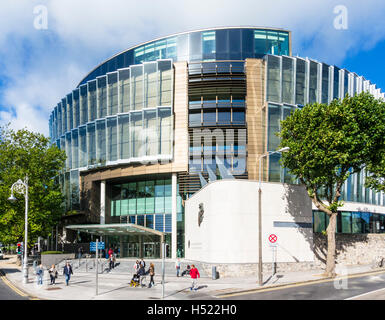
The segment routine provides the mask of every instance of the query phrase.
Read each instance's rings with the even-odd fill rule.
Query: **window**
[[[296,99],[295,103],[297,104],[304,105],[305,103],[305,67],[306,63],[304,60],[296,58]]]
[[[131,66],[131,80],[130,84],[132,85],[131,91],[132,89],[132,106],[134,110],[142,110],[143,108],[143,65],[138,65],[140,66]]]
[[[145,108],[149,108],[157,106],[157,64],[156,62],[154,63],[146,63],[144,66],[144,74],[145,92],[144,90],[145,96]]]
[[[310,66],[309,85],[309,103],[315,103],[317,102],[318,94],[318,87],[317,89],[318,83],[318,65],[316,62],[310,61]]]
[[[231,122],[231,115],[230,110],[226,109],[218,109],[218,125],[223,124],[230,124]]]
[[[280,102],[280,58],[278,57],[272,56],[268,56],[267,82],[267,101],[278,102]]]
[[[126,159],[130,158],[131,155],[130,150],[130,132],[129,119],[129,115],[120,115],[118,118],[119,133],[120,153],[119,158],[122,159]]]
[[[108,114],[111,115],[115,115],[118,111],[118,93],[117,78],[117,74],[116,72],[114,73],[108,74]]]
[[[246,124],[245,123],[245,111],[234,109],[233,108],[232,117],[232,123],[236,125]]]
[[[119,74],[120,92],[120,108],[121,112],[128,112],[130,109],[130,69],[125,69],[123,70],[119,70]]]
[[[280,131],[280,127],[281,113],[280,106],[271,104],[269,104],[268,107],[268,151],[273,151],[277,150],[280,141],[278,136],[276,136],[276,133]]]
[[[199,112],[190,112],[189,115],[189,126],[193,127],[194,126],[200,126],[201,124],[201,110],[197,111]]]
[[[118,157],[117,156],[117,118],[115,117],[113,118],[108,118],[107,121],[107,141],[108,145],[107,160],[110,161],[116,161]]]
[[[97,118],[104,118],[107,114],[107,95],[106,82],[106,78],[105,76],[97,79],[98,93],[98,100],[97,104],[98,112]]]
[[[203,32],[202,35],[202,48],[203,60],[208,60],[215,59],[216,48],[215,37],[215,31],[211,31],[207,32]]]
[[[293,96],[294,94],[294,76],[293,59],[286,57],[282,57],[282,100],[283,102],[293,104],[294,102]]]
[[[216,125],[216,110],[208,109],[203,111],[203,125],[205,126]]]

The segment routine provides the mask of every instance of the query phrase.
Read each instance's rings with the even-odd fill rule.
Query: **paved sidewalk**
[[[96,295],[96,277],[95,273],[78,272],[74,271],[70,281],[70,285],[66,286],[62,270],[59,270],[59,276],[54,286],[50,284],[48,272],[44,271],[44,280],[43,285],[37,286],[36,279],[31,270],[29,274],[29,284],[23,284],[21,268],[15,265],[16,260],[14,256],[5,256],[5,260],[0,260],[0,268],[12,284],[33,298],[53,300],[150,300],[162,299],[162,290],[160,270],[155,270],[159,273],[155,277],[155,287],[150,288],[130,287],[129,283],[133,274],[114,273],[98,274],[98,295]],[[198,280],[199,289],[195,291],[190,291],[191,282],[190,277],[180,277],[165,275],[164,299],[171,300],[212,299],[217,299],[220,295],[258,289],[257,277],[226,278],[214,280],[208,277],[203,277]],[[326,279],[322,276],[323,270],[311,270],[313,271],[284,273],[278,272],[271,280],[269,274],[265,275],[263,288]],[[340,274],[342,276],[376,271],[369,264],[359,266],[349,266],[342,270]]]

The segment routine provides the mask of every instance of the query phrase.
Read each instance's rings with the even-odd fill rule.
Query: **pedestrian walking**
[[[112,248],[110,247],[108,251],[108,256],[110,257],[114,252]]]
[[[66,284],[67,286],[69,285],[69,281],[71,276],[71,274],[73,274],[72,268],[69,262],[67,260],[65,267],[64,265],[63,274],[65,277]]]
[[[152,263],[150,263],[150,266],[148,272],[150,276],[150,281],[148,287],[151,288],[153,286],[155,286],[154,280],[155,272],[154,264]]]
[[[109,269],[111,272],[111,269],[114,269],[115,263],[115,255],[113,254],[112,253],[109,257]]]
[[[55,281],[58,275],[57,269],[56,268],[54,264],[52,264],[51,268],[49,270],[50,279],[51,283],[49,284],[54,285],[55,285]]]
[[[197,278],[200,278],[200,275],[198,269],[194,266],[196,265],[191,265],[190,275],[192,280],[192,287],[190,289],[191,292],[194,289],[195,292],[198,289],[197,284]]]
[[[181,265],[180,259],[178,258],[175,264],[176,270],[176,274],[178,278],[179,276]]]
[[[135,261],[137,262],[135,262],[133,267],[134,269],[134,273],[137,274],[139,270],[140,265],[138,260]]]
[[[83,254],[83,249],[81,245],[78,250],[78,259],[81,259]]]
[[[146,264],[144,260],[142,259],[144,258],[141,258],[140,265],[141,266],[144,268],[146,267]]]
[[[43,265],[41,264],[37,267],[36,271],[37,279],[37,283],[38,285],[42,285],[43,283],[43,278],[44,272]]]

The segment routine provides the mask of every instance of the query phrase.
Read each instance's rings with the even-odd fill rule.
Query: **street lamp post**
[[[259,175],[258,204],[258,242],[259,246],[258,265],[258,282],[259,286],[263,286],[262,259],[262,192],[261,185],[262,159],[263,157],[277,153],[287,152],[289,149],[289,147],[285,147],[275,151],[271,151],[264,154],[259,157]]]
[[[25,198],[25,232],[24,251],[23,274],[23,283],[26,284],[28,283],[28,258],[27,254],[28,246],[28,195],[28,176],[26,176],[24,182],[20,179],[11,186],[11,196],[7,199],[10,201],[14,202],[17,200],[14,196],[14,191],[15,191],[20,194],[23,194]]]

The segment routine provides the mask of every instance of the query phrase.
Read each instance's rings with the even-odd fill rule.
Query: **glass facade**
[[[344,70],[308,59],[304,59],[297,57],[292,57],[268,55],[265,57],[267,78],[266,97],[268,104],[266,119],[267,123],[267,136],[266,151],[277,151],[279,144],[279,139],[276,134],[280,131],[280,122],[286,118],[293,111],[309,103],[328,103],[333,99],[343,98],[346,93],[352,95],[367,90],[378,97],[382,96],[376,89],[364,84],[363,78]],[[382,192],[378,193],[364,187],[365,169],[360,174],[355,173],[349,176],[342,189],[341,200],[356,202],[361,202],[382,205],[384,196]],[[280,165],[280,154],[275,154],[269,157],[268,168],[269,181],[279,182],[294,183],[295,179],[291,176],[289,171]]]
[[[119,222],[123,216],[131,216],[130,221],[134,221],[139,224],[148,228],[168,233],[171,233],[171,217],[172,205],[171,182],[171,178],[157,178],[153,180],[137,181],[129,181],[125,183],[114,184],[110,186],[111,209],[110,214],[112,221]],[[177,192],[177,215],[182,215],[183,211],[182,200],[181,196]],[[177,190],[180,188],[177,184]]]
[[[244,60],[247,58],[262,58],[265,54],[284,55],[290,55],[289,32],[282,30],[274,30],[254,28],[226,28],[220,29],[190,32],[167,37],[144,44],[121,53],[110,59],[99,66],[84,78],[79,85],[85,84],[86,82],[111,72],[134,65],[159,59],[172,59],[173,62],[182,61],[190,62],[195,61],[226,60]]]
[[[381,214],[366,212],[360,212],[340,211],[337,216],[337,220],[336,233],[346,233],[350,234],[354,233],[358,234],[377,233],[385,233],[385,215]],[[318,233],[326,230],[329,220],[329,218],[323,211],[313,210],[313,231]]]
[[[94,167],[133,161],[140,161],[147,157],[154,159],[172,159],[173,125],[172,104],[173,72],[171,60],[161,60],[143,64],[115,72],[91,81],[75,90],[60,102],[52,114],[50,123],[51,139],[70,156],[66,161],[66,170]]]

